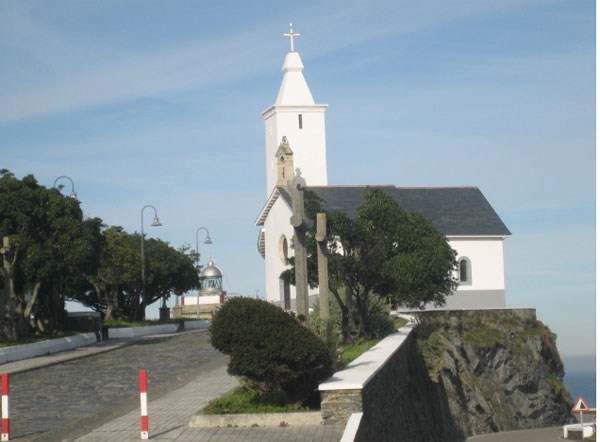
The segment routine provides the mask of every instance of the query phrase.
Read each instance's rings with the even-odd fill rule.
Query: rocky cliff
[[[537,320],[533,309],[516,309],[516,310],[424,312],[418,315],[419,324],[415,331],[419,352],[425,361],[430,379],[447,401],[452,420],[460,429],[464,436],[484,433],[541,427],[562,424],[571,420],[571,398],[562,383],[564,371],[555,343],[556,336],[543,324]]]

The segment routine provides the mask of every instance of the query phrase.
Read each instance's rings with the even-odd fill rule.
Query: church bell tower
[[[296,182],[301,185],[318,186],[327,185],[326,143],[325,128],[325,113],[327,105],[315,104],[310,90],[302,73],[304,67],[299,55],[294,49],[294,38],[301,35],[294,32],[290,23],[290,32],[282,35],[290,38],[290,51],[286,56],[282,69],[284,74],[280,89],[275,103],[261,114],[265,121],[266,143],[266,153],[267,197],[278,183],[278,169],[276,152],[283,137],[286,137],[294,153],[294,173]]]

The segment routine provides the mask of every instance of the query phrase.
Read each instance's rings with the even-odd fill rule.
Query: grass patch
[[[123,320],[107,320],[102,322],[102,325],[111,328],[118,328],[139,327],[146,326],[159,325],[171,323],[176,322],[173,320],[165,321],[155,320],[151,320],[139,321],[135,322]]]
[[[581,433],[577,434],[578,433],[571,433],[567,439],[565,440],[582,440],[581,435]],[[589,441],[595,441],[596,439],[596,434],[593,435],[584,439],[584,440]]]
[[[409,321],[405,319],[396,317],[394,320],[394,327],[397,329],[404,327]]]
[[[538,336],[542,335],[543,330],[540,326],[535,328],[529,328],[522,330],[517,333],[517,337],[521,339],[526,339],[530,337]]]
[[[506,334],[501,331],[497,330],[487,329],[475,329],[473,330],[469,330],[464,336],[464,341],[475,346],[479,347],[488,348],[492,347],[496,344],[503,344],[506,339]]]
[[[16,341],[0,341],[0,348],[4,348],[14,346],[29,344],[48,340],[61,338],[75,335],[80,334],[80,332],[74,331],[59,331],[52,335],[44,334],[37,334],[25,337],[22,337]]]
[[[355,344],[341,345],[340,347],[343,351],[341,358],[343,366],[347,366],[349,363],[368,350],[376,344],[382,340],[380,339],[371,339]],[[405,319],[401,318],[394,318],[394,326],[395,330],[405,326],[409,321]]]
[[[205,414],[229,414],[252,413],[291,412],[308,410],[308,407],[303,407],[299,404],[289,400],[283,391],[278,391],[270,393],[263,393],[243,387],[239,387],[232,393],[224,395],[210,402],[203,410]]]
[[[425,336],[417,335],[418,345],[424,361],[426,365],[430,379],[437,384],[438,381],[439,373],[443,366],[443,362],[442,355],[446,347],[444,339],[439,331],[432,331]]]
[[[379,339],[372,339],[355,344],[344,345],[340,347],[343,349],[342,358],[342,362],[344,366],[348,365],[352,361],[379,342]]]

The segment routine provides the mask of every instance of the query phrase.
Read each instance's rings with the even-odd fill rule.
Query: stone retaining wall
[[[350,363],[346,369],[335,373],[332,377],[318,386],[321,394],[321,411],[324,425],[345,425],[351,414],[363,411],[364,395],[364,390],[370,382],[378,376],[380,371],[389,363],[393,363],[398,358],[394,356],[403,346],[405,342],[409,337],[415,325],[411,324],[401,328],[398,332],[388,336]]]
[[[324,424],[345,425],[353,414],[352,431],[347,427],[342,441],[396,441],[400,442],[429,441],[451,442],[464,440],[472,431],[460,424],[457,413],[449,406],[455,405],[456,399],[449,400],[449,394],[443,382],[434,383],[429,377],[425,363],[418,349],[416,338],[412,332],[414,324],[410,325],[389,336],[351,363],[348,368],[336,373],[319,387],[321,394],[321,411]],[[491,314],[509,318],[517,317],[525,322],[536,320],[536,310],[528,308],[498,309],[435,311],[424,312],[428,316],[439,316],[443,320],[454,321]],[[479,419],[489,418],[483,411]]]
[[[464,440],[464,436],[452,417],[444,391],[430,380],[425,363],[417,349],[416,340],[411,333],[389,360],[365,386],[362,391],[363,405],[363,416],[355,441],[389,440],[410,442],[422,440],[451,442]]]

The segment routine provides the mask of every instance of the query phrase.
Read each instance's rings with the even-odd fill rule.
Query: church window
[[[303,127],[303,123],[302,114],[298,114],[298,117],[299,129],[302,129]]]
[[[285,235],[281,235],[279,243],[279,250],[280,258],[283,263],[286,263],[286,259],[288,258],[288,243],[287,239]]]
[[[459,275],[459,282],[462,284],[470,284],[472,280],[471,271],[472,273],[471,265],[470,261],[465,257],[459,259],[459,267],[458,271]]]

